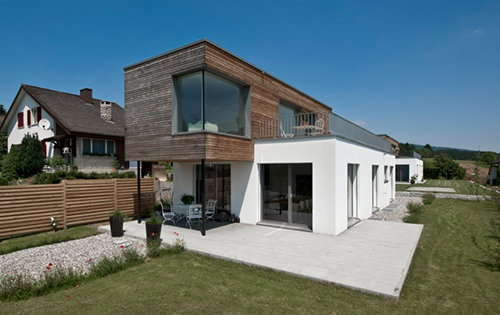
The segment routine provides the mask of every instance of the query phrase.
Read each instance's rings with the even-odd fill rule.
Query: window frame
[[[92,143],[95,141],[104,141],[105,147],[105,152],[103,156],[115,156],[116,154],[116,142],[115,140],[107,139],[82,137],[81,144],[81,156],[102,156],[100,155],[94,155],[93,148],[94,144]],[[90,142],[90,152],[84,152],[84,140],[89,140]],[[112,142],[114,151],[113,153],[108,153],[108,142]]]
[[[182,135],[200,133],[210,133],[249,139],[251,138],[251,86],[247,83],[227,75],[216,70],[204,67],[178,73],[172,75],[172,94],[171,98],[172,102],[171,135]],[[206,130],[205,127],[206,119],[205,115],[206,111],[205,96],[205,72],[206,72],[213,76],[218,77],[240,87],[244,104],[244,126],[243,135],[234,134],[217,131]],[[193,131],[179,131],[178,125],[179,113],[178,107],[179,105],[178,98],[180,93],[179,90],[180,86],[178,81],[181,77],[197,73],[201,71],[202,77],[202,93],[201,112],[202,129]]]

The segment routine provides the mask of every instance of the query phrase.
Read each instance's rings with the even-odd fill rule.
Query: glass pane
[[[217,200],[217,209],[222,209],[230,211],[231,195],[230,166],[229,164],[217,165],[211,165],[209,164],[205,166],[205,203],[210,199]],[[201,203],[201,165],[196,165],[196,202]]]
[[[178,131],[195,131],[202,130],[202,72],[196,72],[198,73],[191,74],[178,78],[178,97],[177,101],[178,119]]]
[[[262,165],[263,173],[263,220],[271,220],[275,221],[288,222],[288,164],[279,165],[281,164],[269,164],[267,165]]]
[[[95,154],[105,154],[105,140],[95,140],[95,138],[92,142],[92,153]]]
[[[209,131],[220,132],[238,135],[244,135],[245,115],[245,110],[243,92],[243,88],[238,85],[215,75],[205,72],[205,130]]]
[[[115,154],[114,141],[107,141],[107,154]]]
[[[312,164],[292,164],[291,166],[292,200],[292,223],[301,224],[307,225],[312,230],[312,210],[313,206],[312,191]]]
[[[91,153],[91,140],[89,139],[83,139],[83,142],[82,155],[87,155]]]

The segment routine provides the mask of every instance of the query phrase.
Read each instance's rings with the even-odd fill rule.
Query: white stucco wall
[[[357,207],[357,213],[353,216],[361,219],[368,219],[372,214],[373,209],[372,198],[372,165],[378,165],[377,178],[377,206],[381,209],[390,204],[391,200],[395,195],[395,173],[394,168],[395,164],[395,155],[371,149],[367,147],[351,143],[340,139],[335,140],[336,150],[335,166],[336,174],[334,179],[335,183],[335,204],[336,214],[334,223],[335,227],[332,234],[336,235],[347,229],[347,214],[348,194],[347,190],[348,176],[348,164],[355,164],[359,165],[357,175],[357,188],[358,192]],[[385,174],[383,174],[387,165],[387,181]],[[390,173],[392,165],[393,169],[392,176]]]
[[[413,175],[417,174],[417,182],[419,182],[423,181],[424,171],[424,164],[423,160],[417,158],[407,157],[403,157],[401,158],[397,158],[395,162],[397,166],[398,165],[409,165],[409,178],[410,180]]]
[[[20,144],[22,140],[27,133],[33,134],[37,133],[40,141],[53,136],[55,127],[53,118],[46,113],[46,111],[42,110],[42,119],[47,119],[50,123],[50,130],[43,130],[38,124],[29,126],[27,124],[27,111],[40,106],[35,100],[24,92],[23,91],[11,110],[7,133],[8,137],[8,148],[10,152],[10,146]],[[17,114],[21,112],[24,112],[24,127],[19,128],[17,124]],[[54,153],[53,144],[51,143],[47,143],[47,156],[52,157]]]
[[[331,137],[320,137],[307,139],[289,139],[255,142],[255,162],[231,162],[231,211],[240,217],[241,223],[255,224],[261,221],[262,212],[261,208],[262,200],[260,182],[260,164],[271,164],[312,163],[313,191],[313,232],[326,234],[337,235],[346,230],[348,226],[347,217],[347,172],[348,164],[359,164],[358,177],[357,219],[368,219],[372,214],[372,165],[378,165],[377,180],[377,206],[384,209],[395,195],[395,159],[394,155],[375,150]],[[187,163],[174,163],[174,203],[181,203],[180,198],[182,193],[194,194],[194,167],[197,163],[185,162]],[[384,173],[385,165],[387,168],[387,182]]]

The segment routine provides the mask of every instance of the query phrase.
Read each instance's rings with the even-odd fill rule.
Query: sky
[[[387,134],[401,142],[500,152],[500,1],[298,1],[126,1],[10,1],[0,0],[0,103],[9,108],[22,83],[77,94],[82,87],[91,87],[96,98],[108,100],[124,105],[123,67],[203,38],[208,39],[332,108],[334,112],[377,134]]]

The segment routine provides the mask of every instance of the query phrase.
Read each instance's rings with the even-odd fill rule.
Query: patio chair
[[[209,199],[206,206],[206,211],[205,213],[206,217],[205,221],[211,219],[215,222],[215,218],[214,217],[216,213],[216,208],[217,200]]]
[[[188,212],[186,216],[186,227],[188,224],[191,230],[192,224],[192,223],[196,221],[201,222],[202,218],[202,206],[198,204],[194,204],[196,205],[190,205],[189,208]]]
[[[280,136],[283,138],[289,138],[294,136],[293,132],[292,134],[290,134],[286,133],[284,129],[282,121],[280,121],[279,124]]]
[[[175,219],[176,215],[172,210],[168,211],[165,210],[162,203],[160,201],[161,214],[163,218],[163,224],[165,224],[165,222],[170,221],[175,225],[176,225],[176,223]]]
[[[316,122],[315,125],[315,129],[313,133],[310,134],[312,135],[320,135],[324,133],[325,122],[323,118],[319,118]]]

